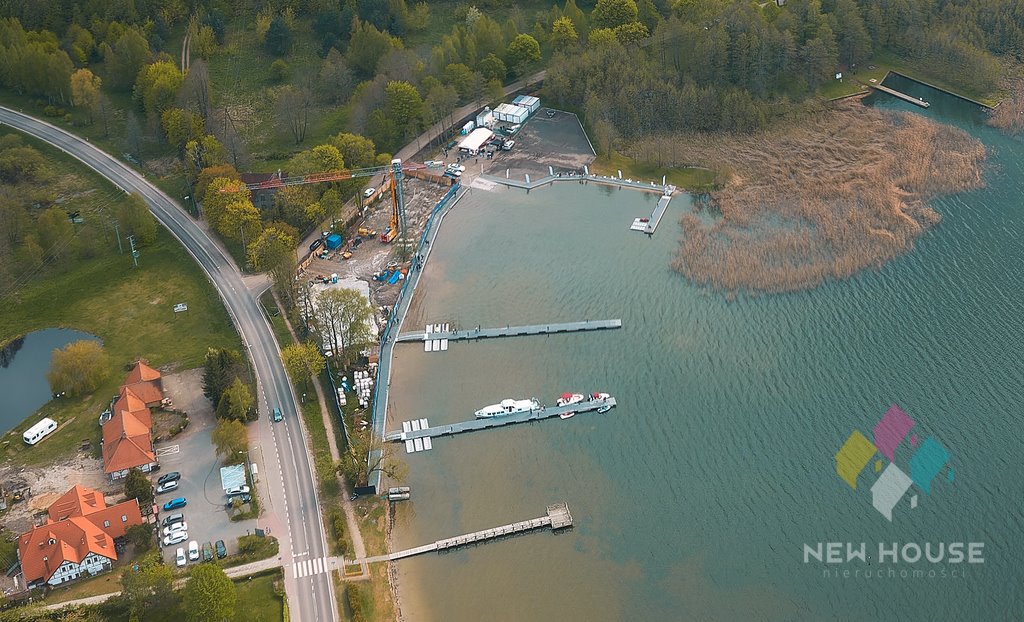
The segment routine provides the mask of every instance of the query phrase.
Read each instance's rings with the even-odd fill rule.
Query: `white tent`
[[[492,138],[493,133],[490,129],[484,128],[477,128],[465,137],[459,144],[460,150],[473,153],[481,149],[486,142]]]
[[[499,121],[508,123],[519,124],[525,122],[529,115],[529,109],[524,107],[511,104],[502,103],[494,109],[495,118]]]

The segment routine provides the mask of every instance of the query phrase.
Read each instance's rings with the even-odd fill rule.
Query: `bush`
[[[153,530],[151,526],[147,524],[141,524],[129,527],[126,531],[126,537],[135,547],[136,553],[141,553],[151,549],[154,543]]]
[[[287,80],[290,75],[290,67],[288,63],[281,59],[274,60],[270,67],[270,77],[273,82],[281,83]]]
[[[346,592],[349,608],[351,612],[351,618],[352,622],[366,622],[366,615],[363,608],[363,599],[361,587],[355,583],[348,583],[346,586]]]

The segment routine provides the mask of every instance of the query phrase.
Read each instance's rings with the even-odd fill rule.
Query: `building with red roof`
[[[152,441],[152,417],[149,406],[161,404],[163,393],[160,373],[142,362],[138,362],[129,374],[111,408],[111,418],[102,426],[104,472],[113,480],[125,478],[131,468],[138,468],[144,472],[153,471],[158,465]]]
[[[124,537],[128,528],[143,523],[138,501],[133,499],[108,507],[102,493],[77,484],[48,508],[47,522],[21,535],[18,540],[18,554],[26,586],[47,584],[56,586],[86,576],[92,576],[110,569],[117,558],[115,540]]]

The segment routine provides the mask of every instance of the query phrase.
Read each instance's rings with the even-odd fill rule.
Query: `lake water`
[[[675,222],[688,200],[678,196],[654,239],[626,230],[634,217],[649,215],[657,196],[568,183],[534,191],[471,192],[445,220],[404,330],[416,330],[427,322],[453,322],[463,327],[622,318],[621,331],[455,343],[444,353],[425,353],[413,343],[396,348],[389,430],[405,419],[428,417],[432,425],[469,419],[475,409],[503,398],[537,396],[550,405],[561,392],[608,391],[619,400],[616,410],[437,439],[432,451],[405,456],[414,501],[396,504],[395,548],[540,516],[549,502],[568,501],[577,526],[564,534],[538,533],[397,563],[406,620],[903,620],[1024,618],[1019,552],[1024,546],[1020,442],[1024,347],[1024,235],[1024,144],[985,127],[978,108],[921,86],[895,85],[934,103],[926,112],[887,97],[876,105],[910,110],[961,126],[988,145],[987,188],[934,202],[944,219],[906,255],[877,270],[806,292],[731,300],[691,285],[667,267],[681,232]],[[895,401],[915,419],[921,440],[932,435],[950,451],[955,480],[942,471],[928,495],[913,486],[890,522],[872,507],[870,465],[855,492],[836,475],[835,454],[855,428],[870,438],[876,422]],[[983,542],[983,564],[880,563],[874,552],[880,543]],[[804,546],[822,542],[867,543],[868,563],[804,563]],[[881,569],[896,573],[866,580],[862,573]],[[896,456],[902,467],[910,454],[907,440]]]
[[[0,412],[0,433],[5,433],[19,424],[51,399],[52,395],[46,377],[54,351],[76,340],[99,340],[90,334],[75,330],[54,328],[32,332],[11,342],[0,351],[0,394],[2,401]]]

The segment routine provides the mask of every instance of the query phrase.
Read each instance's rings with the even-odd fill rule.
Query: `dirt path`
[[[359,559],[366,558],[366,551],[355,513],[349,498],[349,490],[341,476],[336,476],[341,490],[342,507],[345,514],[348,532],[351,536],[354,556]],[[336,443],[333,424],[323,391],[318,380],[313,383],[327,435],[329,449],[333,462],[337,462],[340,458],[340,453]],[[299,341],[286,315],[282,315],[289,332],[294,340]],[[285,308],[275,290],[274,297],[279,308]],[[368,569],[364,564],[362,570],[362,575],[368,575]]]

